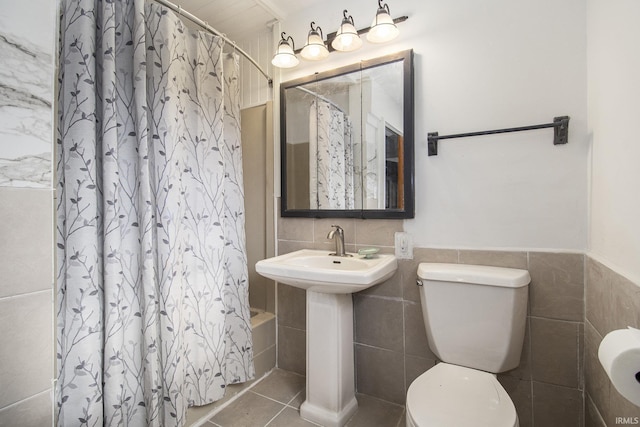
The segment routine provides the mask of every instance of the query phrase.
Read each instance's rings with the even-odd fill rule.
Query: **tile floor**
[[[234,400],[203,424],[204,427],[295,427],[316,426],[316,424],[303,420],[299,414],[299,408],[305,397],[305,377],[276,368],[268,376]],[[357,394],[358,410],[348,422],[345,427],[405,427],[404,407],[362,394]]]

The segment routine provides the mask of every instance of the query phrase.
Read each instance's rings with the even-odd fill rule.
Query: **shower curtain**
[[[354,145],[352,135],[352,125],[349,116],[336,106],[323,100],[315,98],[311,103],[309,119],[310,141],[309,151],[310,179],[310,209],[354,209],[355,192],[354,187]]]
[[[57,200],[57,363],[56,408],[58,425],[180,426],[185,424],[187,406],[206,404],[221,398],[227,384],[247,381],[254,377],[244,226],[244,211],[239,113],[238,57],[222,53],[223,44],[219,37],[188,29],[173,12],[156,4],[139,1],[63,0],[61,6],[60,67],[58,79]]]

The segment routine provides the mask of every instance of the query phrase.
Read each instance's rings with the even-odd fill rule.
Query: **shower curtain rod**
[[[334,106],[335,107],[341,112],[346,115],[346,113],[342,108],[342,107],[337,104],[329,99],[310,90],[306,88],[299,86],[295,86],[295,88],[311,95]]]
[[[269,87],[273,87],[273,80],[251,56],[242,49],[238,47],[236,43],[228,38],[217,30],[204,21],[179,6],[172,3],[167,0],[153,0],[181,15],[213,34],[223,39],[228,44],[232,45],[236,51],[237,51],[253,64],[268,81]]]

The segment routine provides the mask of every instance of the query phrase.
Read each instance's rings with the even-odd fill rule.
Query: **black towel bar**
[[[553,123],[510,128],[494,130],[475,132],[438,136],[438,132],[428,133],[428,156],[433,156],[438,154],[438,140],[485,135],[503,133],[531,130],[554,127],[554,145],[562,144],[566,144],[568,140],[569,116],[561,116],[559,117],[554,117]]]

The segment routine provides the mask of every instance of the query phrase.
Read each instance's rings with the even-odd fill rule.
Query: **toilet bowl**
[[[439,363],[412,382],[407,393],[406,410],[406,427],[518,427],[519,425],[515,408],[509,396],[493,374],[445,363]]]
[[[429,347],[441,362],[415,379],[408,389],[406,404],[406,426],[411,427],[519,427],[518,417],[512,400],[497,379],[495,374],[513,369],[519,365],[525,329],[529,275],[527,270],[457,264],[420,263],[418,270],[418,282],[425,326]]]

